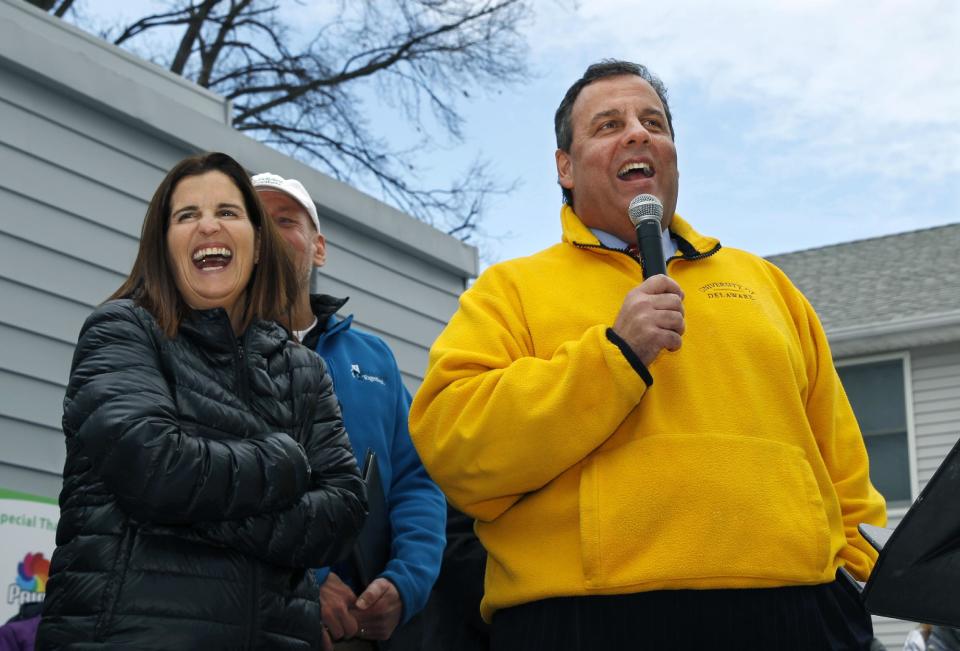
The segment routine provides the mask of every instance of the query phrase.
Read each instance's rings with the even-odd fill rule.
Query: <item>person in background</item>
[[[924,651],[927,647],[927,641],[931,632],[931,626],[928,624],[921,624],[910,631],[905,641],[903,651]]]
[[[407,422],[410,399],[392,352],[383,339],[352,327],[353,316],[335,316],[348,300],[309,292],[313,269],[326,263],[327,249],[314,202],[301,182],[269,173],[255,174],[252,181],[269,215],[293,254],[300,288],[293,306],[292,327],[298,340],[324,358],[332,377],[350,439],[358,459],[363,459],[369,449],[375,451],[389,512],[391,557],[370,585],[359,585],[356,569],[346,562],[319,571],[323,621],[338,649],[373,648],[373,642],[390,640],[390,649],[419,648],[421,634],[411,620],[424,608],[439,571],[444,546],[445,500],[440,490],[428,476],[410,439]]]
[[[148,207],[134,266],[121,287],[87,319],[80,332],[64,402],[63,428],[67,450],[57,537],[36,648],[135,649],[320,649],[318,588],[309,568],[339,560],[351,547],[365,516],[365,495],[324,362],[293,340],[277,321],[287,319],[297,294],[297,278],[282,240],[264,213],[243,167],[224,153],[193,155],[174,166],[159,185]]]
[[[833,364],[827,339],[812,307],[781,271],[760,257],[721,245],[675,213],[680,183],[673,125],[664,85],[642,65],[610,60],[593,65],[568,89],[555,115],[557,177],[562,188],[562,241],[534,255],[491,265],[461,297],[459,308],[432,347],[427,372],[410,410],[410,430],[424,464],[455,506],[477,519],[476,532],[488,553],[482,615],[492,626],[493,651],[552,651],[637,648],[869,649],[873,627],[857,596],[836,578],[841,567],[865,580],[877,555],[857,531],[858,523],[885,524],[885,502],[872,485],[862,436]],[[656,196],[663,207],[661,243],[669,275],[648,274],[629,245],[637,240],[627,207],[641,193]],[[743,218],[720,197],[719,209],[732,220]]]
[[[7,621],[4,625],[0,626],[0,651],[33,651],[36,644],[37,631],[40,622],[42,609],[42,602],[30,602],[20,606],[19,612]]]

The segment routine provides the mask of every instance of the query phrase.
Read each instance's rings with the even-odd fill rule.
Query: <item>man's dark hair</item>
[[[588,67],[582,76],[568,89],[555,114],[555,132],[558,149],[568,152],[572,143],[573,129],[571,122],[572,108],[581,91],[588,85],[598,80],[615,76],[632,75],[638,76],[650,84],[657,94],[664,108],[671,138],[674,138],[672,115],[669,107],[666,88],[662,81],[642,64],[613,59],[605,59]],[[573,205],[573,194],[568,188],[562,188],[564,202]]]

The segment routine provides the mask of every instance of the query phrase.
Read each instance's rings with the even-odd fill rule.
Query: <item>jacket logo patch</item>
[[[351,374],[353,378],[360,381],[376,383],[381,385],[385,385],[383,378],[375,375],[364,373],[358,364],[351,364]]]
[[[700,287],[699,291],[705,294],[708,299],[725,299],[756,300],[756,298],[754,290],[741,284],[733,282],[714,282]]]

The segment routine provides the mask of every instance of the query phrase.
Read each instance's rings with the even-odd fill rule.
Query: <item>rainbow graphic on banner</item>
[[[46,583],[49,575],[50,561],[46,559],[42,553],[27,553],[24,558],[18,565],[18,574],[16,580],[16,584],[23,592],[45,593]]]
[[[0,484],[0,624],[22,611],[25,605],[44,601],[51,588],[49,581],[52,577],[54,590],[57,580],[51,576],[51,551],[56,547],[55,535],[59,517],[59,508],[55,499],[26,494],[6,489]]]

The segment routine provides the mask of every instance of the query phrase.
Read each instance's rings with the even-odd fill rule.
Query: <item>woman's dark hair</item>
[[[152,313],[165,334],[170,337],[176,336],[180,323],[190,309],[178,291],[168,253],[167,236],[171,213],[171,197],[178,183],[187,177],[218,171],[229,177],[242,194],[247,215],[259,235],[259,261],[254,267],[243,300],[241,330],[245,330],[255,318],[279,321],[289,324],[290,312],[300,289],[295,267],[284,243],[262,205],[245,169],[231,157],[219,151],[189,156],[175,165],[162,181],[152,197],[144,219],[137,258],[127,279],[108,299],[129,298]]]

